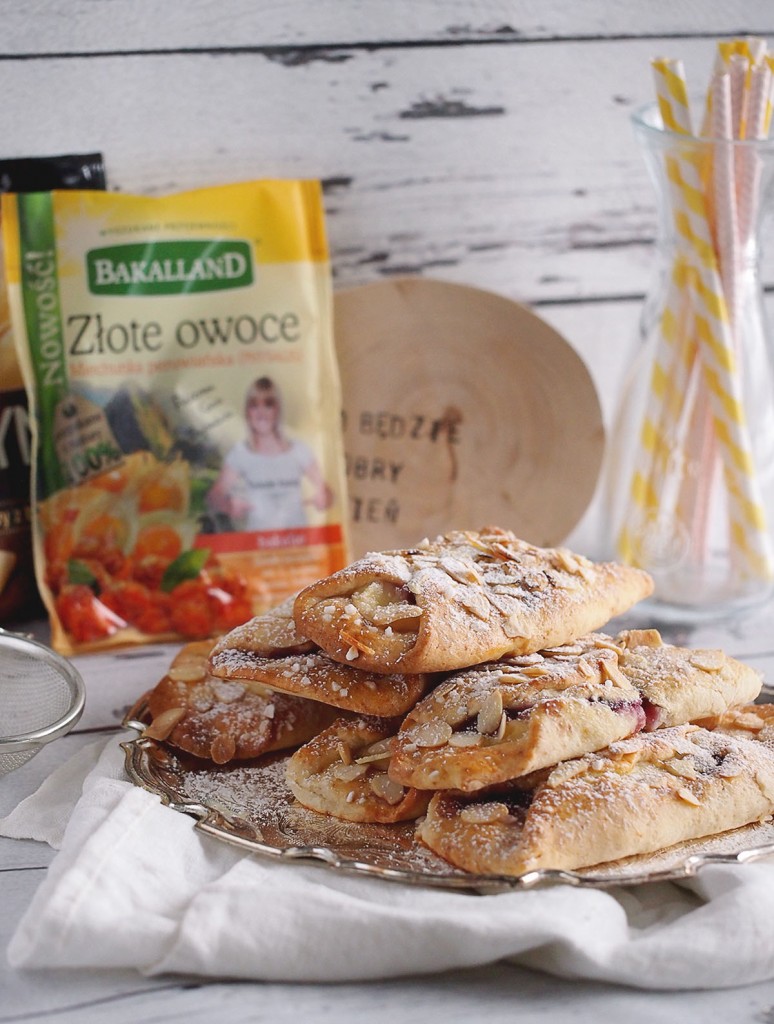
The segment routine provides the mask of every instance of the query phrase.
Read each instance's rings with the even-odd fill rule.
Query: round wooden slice
[[[402,278],[341,291],[335,294],[335,335],[342,379],[352,552],[355,558],[367,551],[411,547],[424,537],[452,530],[499,525],[538,545],[558,544],[580,519],[594,492],[603,453],[604,434],[600,407],[592,380],[582,360],[555,330],[526,308],[503,297],[476,288],[420,278]]]

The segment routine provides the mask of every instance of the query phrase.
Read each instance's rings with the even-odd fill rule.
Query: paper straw
[[[722,42],[718,42],[711,76],[711,80],[727,71],[730,58],[735,51],[733,42]],[[711,133],[712,107],[712,90],[708,88],[700,133],[701,137],[708,137]]]
[[[629,489],[628,501],[634,510],[634,520],[645,521],[664,507],[664,492],[674,441],[670,435],[677,432],[693,354],[690,347],[692,310],[688,300],[688,270],[686,262],[678,259],[673,268],[659,325],[660,344],[653,358],[645,407],[640,426],[639,441]],[[635,563],[639,562],[636,535],[631,516],[624,518],[623,527],[617,541],[620,554],[625,561]]]
[[[691,293],[695,301],[696,329],[703,372],[713,412],[715,431],[723,456],[724,474],[729,497],[730,531],[733,549],[743,557],[747,574],[770,578],[772,571],[772,555],[759,483],[755,470],[742,400],[740,380],[718,266],[710,234],[705,199],[695,158],[688,151],[679,158],[666,157],[667,175],[681,199],[675,210],[675,225],[686,246],[691,266]],[[664,125],[674,131],[690,134],[687,93],[682,65],[679,61],[655,60],[654,67],[658,99]]]
[[[766,56],[765,62],[772,75],[772,83],[766,104],[766,111],[764,117],[763,134],[763,138],[767,137],[769,133],[772,117],[774,110],[774,97],[773,93],[774,87],[774,56]]]
[[[741,42],[744,48],[743,52],[749,59],[751,64],[755,65],[759,63],[764,59],[767,48],[767,42],[765,38],[759,37],[749,36],[743,38]]]
[[[732,145],[732,118],[731,75],[722,73],[714,78],[711,87],[712,96],[713,178],[716,247],[723,290],[732,330],[737,321],[738,301],[737,287],[739,264],[739,256],[737,242],[737,216],[734,151]]]
[[[738,241],[743,248],[751,239],[759,197],[762,163],[760,158],[751,147],[745,147],[744,158],[738,183],[737,195],[738,203]],[[766,121],[772,86],[772,73],[767,63],[762,63],[752,71],[748,109],[748,139],[764,139],[767,133]]]
[[[672,269],[666,299],[659,326],[659,343],[653,356],[645,407],[639,433],[639,443],[629,489],[629,499],[636,518],[647,519],[665,504],[664,488],[667,478],[667,469],[676,434],[684,388],[690,372],[691,359],[685,355],[686,298],[688,294],[688,278],[686,262],[678,259]],[[623,529],[618,539],[619,552],[626,561],[637,562],[636,541],[626,523],[625,516]],[[681,200],[673,182],[668,180],[667,184],[672,194],[672,207]],[[670,124],[667,116],[664,126],[671,130],[679,130],[679,126]],[[679,383],[678,391],[668,393],[671,382]]]
[[[747,57],[735,52],[730,58],[728,64],[728,70],[730,81],[732,138],[743,138],[746,118],[747,84],[747,79],[750,63]]]
[[[732,331],[737,320],[739,259],[737,241],[733,151],[730,144],[732,124],[730,76],[726,71],[714,74],[708,92],[708,107],[711,112],[709,135],[715,141],[705,149],[713,155],[709,186],[714,198],[714,233],[722,286]],[[693,558],[700,562],[707,557],[706,545],[711,497],[715,487],[717,445],[715,441],[713,416],[706,388],[701,386],[702,366],[698,359],[694,367],[695,400],[684,445],[686,455],[698,467],[695,473],[686,475],[681,488],[677,509],[679,517],[688,524]]]

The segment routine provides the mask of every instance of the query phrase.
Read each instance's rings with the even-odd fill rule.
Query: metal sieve
[[[66,734],[80,718],[84,707],[85,693],[83,681],[79,673],[68,661],[37,641],[0,629],[0,776],[18,768],[32,757],[48,742]]]

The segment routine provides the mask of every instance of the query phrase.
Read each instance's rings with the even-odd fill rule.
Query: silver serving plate
[[[161,798],[171,808],[196,818],[196,829],[219,840],[282,862],[321,863],[338,871],[375,877],[401,883],[488,894],[555,884],[600,888],[690,878],[708,864],[743,864],[774,855],[774,821],[757,823],[713,837],[683,843],[651,855],[644,855],[577,871],[541,870],[514,877],[476,875],[457,870],[416,841],[414,822],[386,825],[353,823],[316,813],[297,804],[285,781],[285,766],[290,753],[275,754],[234,766],[218,767],[183,754],[141,735],[149,720],[144,698],[131,709],[123,724],[141,734],[124,744],[127,772],[134,783]]]

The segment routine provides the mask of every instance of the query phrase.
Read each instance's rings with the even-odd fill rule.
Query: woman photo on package
[[[271,378],[264,376],[255,380],[248,389],[245,402],[246,437],[235,444],[226,455],[220,475],[208,495],[208,502],[214,510],[228,515],[235,526],[247,530],[282,530],[308,526],[307,505],[323,512],[332,505],[333,492],[323,478],[318,462],[308,445],[300,439],[289,437],[282,424],[282,405],[279,390]],[[305,482],[312,496],[304,498]]]

